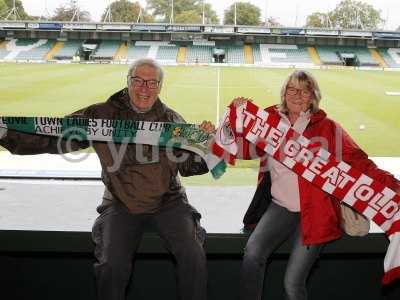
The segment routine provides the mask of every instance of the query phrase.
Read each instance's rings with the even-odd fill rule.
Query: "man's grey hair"
[[[320,102],[322,97],[320,89],[318,83],[315,78],[312,74],[306,71],[302,70],[297,70],[290,74],[282,86],[280,95],[281,97],[281,101],[279,106],[279,110],[284,113],[287,113],[288,111],[287,105],[285,97],[287,87],[291,83],[296,83],[304,85],[308,89],[313,93],[313,98],[310,109],[312,113],[318,112]]]
[[[164,74],[163,69],[162,69],[160,64],[155,60],[150,58],[142,58],[133,62],[130,66],[128,70],[128,75],[127,73],[128,78],[127,83],[128,87],[130,87],[130,82],[129,77],[135,74],[137,68],[143,66],[149,66],[155,69],[156,69],[157,73],[158,73],[159,87],[161,89],[163,82]]]

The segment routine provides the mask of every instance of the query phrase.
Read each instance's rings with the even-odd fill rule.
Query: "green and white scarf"
[[[166,122],[157,122],[121,120],[74,118],[32,117],[0,117],[0,128],[5,128],[25,133],[85,141],[93,141],[136,144],[142,144],[175,148],[191,151],[201,156],[205,161],[214,178],[218,178],[225,172],[226,166],[224,161],[210,152],[208,145],[210,135],[206,133],[195,124],[185,124]]]

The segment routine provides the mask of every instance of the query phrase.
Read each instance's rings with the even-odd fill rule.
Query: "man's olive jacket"
[[[106,187],[100,211],[115,200],[123,202],[132,213],[153,213],[183,202],[187,204],[187,197],[185,191],[180,182],[178,173],[183,176],[200,175],[208,172],[206,164],[198,155],[182,150],[174,150],[145,145],[133,144],[126,145],[101,142],[93,142],[92,145],[99,158],[102,168],[102,179]],[[69,116],[98,119],[115,119],[139,121],[151,121],[185,123],[184,119],[177,113],[169,108],[158,99],[149,111],[142,113],[135,111],[132,107],[127,89],[123,89],[110,97],[106,102],[95,104],[80,110]],[[77,141],[71,142],[69,150],[65,141],[59,143],[58,138],[21,133],[9,130],[5,138],[0,140],[0,144],[14,154],[64,153],[89,147],[90,143],[86,141],[81,142]]]

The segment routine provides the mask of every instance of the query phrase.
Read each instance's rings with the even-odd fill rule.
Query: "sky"
[[[249,2],[259,7],[262,11],[262,18],[265,19],[265,12],[267,12],[267,16],[276,18],[279,22],[285,26],[304,26],[306,18],[309,14],[317,11],[322,12],[326,12],[334,9],[341,0],[236,0],[238,1]],[[372,5],[381,11],[381,17],[387,20],[384,29],[393,30],[400,26],[400,0],[358,0]],[[29,15],[44,16],[53,13],[54,9],[61,5],[69,2],[69,0],[22,0],[25,9]],[[81,8],[90,12],[91,16],[94,21],[101,21],[101,16],[104,12],[107,6],[112,0],[76,0]],[[234,0],[219,0],[213,1],[209,0],[205,0],[206,3],[210,3],[222,20],[224,10],[234,3]],[[142,5],[146,4],[144,0],[138,0]]]

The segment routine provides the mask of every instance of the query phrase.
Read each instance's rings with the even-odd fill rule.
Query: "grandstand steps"
[[[47,39],[11,39],[6,46],[6,50],[10,53],[3,58],[6,60],[12,60],[17,59],[28,60],[26,59],[35,60],[43,60],[46,53],[50,51],[50,45]]]
[[[123,42],[118,49],[114,57],[114,60],[122,60],[127,58],[128,46],[127,42]]]
[[[49,60],[53,59],[53,58],[64,46],[64,42],[57,42],[54,46],[48,53],[45,58],[45,60]]]
[[[184,63],[186,62],[187,52],[187,47],[180,47],[178,51],[177,58],[177,63]]]
[[[268,45],[266,44],[260,44],[260,45],[261,61],[264,64],[269,64],[271,63],[271,59],[269,53]]]
[[[312,62],[316,65],[322,65],[321,60],[316,49],[314,48],[316,47],[308,47],[308,52],[311,58]]]
[[[244,45],[243,52],[244,50],[244,54],[245,64],[254,64],[254,59],[252,46],[250,45]]]
[[[376,49],[370,48],[369,50],[374,60],[375,60],[379,63],[381,67],[388,67],[388,66],[382,57]]]
[[[152,59],[156,59],[157,54],[159,47],[159,45],[151,45],[148,52],[147,57]]]

